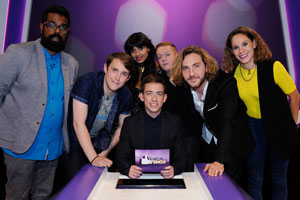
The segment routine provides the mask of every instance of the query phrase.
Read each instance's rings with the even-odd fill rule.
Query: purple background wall
[[[7,22],[6,36],[4,44],[4,49],[5,49],[10,45],[8,44],[17,43],[22,40],[22,31],[19,31],[23,29],[23,23],[25,11],[25,8],[26,0],[10,0],[9,9],[8,15]]]
[[[166,11],[165,16],[168,19],[162,36],[162,40],[169,40],[175,43],[179,49],[191,44],[195,45],[199,45],[209,50],[220,62],[222,55],[220,46],[224,46],[225,38],[229,31],[239,25],[251,25],[262,35],[269,45],[275,57],[280,60],[286,65],[286,60],[284,50],[278,4],[277,0],[250,0],[246,1],[242,0],[217,0],[213,1],[205,0],[188,0],[184,1],[178,0],[157,0],[156,2]],[[100,69],[107,55],[113,51],[120,50],[120,45],[115,44],[114,33],[116,16],[121,4],[128,1],[115,0],[105,1],[87,0],[83,1],[79,0],[66,1],[60,0],[50,0],[46,1],[38,0],[33,0],[30,33],[29,40],[33,40],[39,37],[39,23],[42,10],[54,3],[61,4],[69,8],[71,12],[72,24],[72,30],[68,44],[67,51],[71,52],[80,62],[80,73]],[[299,17],[300,1],[285,0],[287,9],[292,47],[294,58],[296,81],[297,87],[300,88],[300,83],[299,79],[300,75],[300,24]],[[5,42],[5,47],[13,43],[19,43],[21,40],[25,4],[26,0],[10,0],[6,39]],[[4,197],[5,193],[4,188],[5,176],[3,170],[3,158],[0,153],[0,188],[0,199]],[[236,3],[234,8],[228,4],[229,1]],[[209,36],[214,36],[214,40]],[[248,6],[245,2],[249,2]],[[79,45],[78,41],[82,41]],[[137,18],[142,17],[138,15]]]
[[[168,40],[174,43],[180,50],[187,45],[198,45],[206,49],[221,62],[226,35],[235,27],[241,25],[247,25],[256,29],[264,38],[269,45],[275,57],[286,65],[286,60],[278,4],[276,0],[201,0],[203,1],[189,0],[184,1],[176,0],[138,0],[141,2],[156,3],[164,13],[165,21],[161,40]],[[41,13],[45,8],[54,3],[66,6],[71,12],[71,17],[72,23],[70,36],[66,50],[75,56],[80,61],[80,74],[90,71],[97,70],[101,70],[104,62],[107,55],[114,51],[120,51],[122,44],[115,41],[116,20],[120,7],[125,3],[135,0],[116,0],[106,1],[88,0],[84,1],[78,0],[67,1],[59,0],[53,0],[45,1],[33,0],[29,34],[29,40],[34,40],[39,37],[39,25]],[[300,37],[300,25],[298,12],[300,8],[300,1],[286,1],[288,17],[290,33],[293,51],[296,77],[300,77]],[[24,12],[24,7],[26,0],[11,0],[9,12],[5,47],[12,43],[17,43],[21,41],[22,27],[22,23]],[[157,22],[149,20],[145,24],[150,26]],[[129,34],[128,29],[126,33],[120,33],[126,38]],[[136,18],[142,19],[144,15],[139,13]],[[300,80],[296,84],[300,89]],[[153,39],[152,33],[147,35]],[[135,28],[132,32],[138,31]],[[132,21],[127,24],[133,24]]]
[[[114,51],[123,51],[122,47],[123,43],[115,39],[117,33],[121,38],[126,38],[132,33],[138,31],[145,32],[153,41],[155,46],[160,40],[155,39],[155,34],[161,29],[156,25],[163,22],[163,28],[160,39],[164,41],[171,41],[177,46],[179,50],[188,45],[198,45],[208,50],[221,63],[225,41],[227,34],[236,27],[242,25],[246,25],[255,28],[265,39],[271,48],[275,58],[280,59],[286,66],[286,61],[281,25],[278,2],[273,0],[217,0],[213,1],[209,0],[187,0],[183,1],[179,0],[119,0],[106,1],[90,0],[85,1],[77,0],[67,1],[57,0],[45,1],[33,0],[31,20],[29,32],[29,40],[33,40],[39,37],[39,25],[41,13],[45,8],[54,3],[60,4],[65,6],[71,11],[71,31],[67,47],[67,51],[76,57],[80,64],[80,74],[90,71],[97,70],[102,70],[103,64],[107,56]],[[133,7],[128,13],[128,19],[121,18],[121,21],[126,22],[127,29],[116,33],[118,13],[124,11],[124,7],[128,8]],[[143,6],[148,8],[142,13],[137,12],[144,9]],[[144,4],[137,8],[133,6],[137,4]],[[153,11],[147,14],[147,9]],[[145,24],[138,26],[134,26],[134,24]],[[162,20],[157,19],[161,14]],[[149,26],[153,30],[148,30]]]
[[[294,63],[294,67],[296,79],[296,84],[299,91],[300,89],[300,41],[300,24],[299,20],[300,16],[299,12],[300,8],[300,1],[295,1],[285,0],[287,9],[289,25],[290,34],[292,50],[293,51]]]

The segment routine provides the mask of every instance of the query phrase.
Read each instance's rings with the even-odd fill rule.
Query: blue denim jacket
[[[100,108],[102,101],[102,96],[104,95],[104,91],[103,86],[105,73],[101,72],[90,72],[80,77],[76,82],[71,93],[71,97],[83,103],[88,105],[88,112],[86,122],[87,129],[90,131],[92,127],[94,121]],[[98,150],[102,151],[108,148],[111,141],[111,132],[114,131],[118,124],[118,116],[121,114],[130,114],[131,110],[131,93],[127,87],[122,87],[116,92],[111,109],[109,113],[107,121],[104,128],[102,128],[97,136],[93,140],[93,146]],[[79,146],[75,131],[73,127],[73,110],[71,105],[69,111],[68,126],[71,146],[70,147],[70,151],[76,150]],[[69,104],[72,105],[72,103]]]

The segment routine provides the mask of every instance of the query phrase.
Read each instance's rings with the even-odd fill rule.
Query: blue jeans
[[[281,159],[279,155],[273,148],[267,140],[263,132],[262,121],[261,119],[257,119],[249,117],[249,123],[251,132],[256,143],[256,147],[250,155],[247,161],[248,173],[248,192],[254,200],[262,200],[262,194],[261,190],[263,182],[263,178],[264,164],[266,156],[266,153],[269,153],[271,170],[272,182],[272,191],[273,189],[272,198],[274,200],[283,200],[287,199],[287,179],[288,159],[286,160]]]

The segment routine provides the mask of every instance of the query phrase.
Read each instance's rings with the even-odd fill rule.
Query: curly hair
[[[182,73],[182,63],[185,57],[186,56],[193,53],[199,55],[203,61],[206,67],[206,79],[210,82],[212,82],[218,75],[219,67],[217,61],[205,50],[199,47],[195,46],[188,46],[183,49],[179,54],[176,60],[175,66],[172,68],[171,73],[171,79],[174,83],[175,84],[181,86],[186,86],[188,85],[183,78]]]
[[[245,26],[240,26],[242,27],[238,27],[231,32],[228,36],[226,41],[226,45],[224,49],[224,55],[222,63],[222,66],[223,70],[230,73],[234,71],[235,67],[239,64],[239,62],[235,57],[232,52],[232,44],[231,44],[233,36],[237,34],[242,34],[248,37],[252,42],[255,41],[256,43],[256,47],[254,50],[254,63],[256,64],[261,61],[270,59],[272,58],[272,54],[268,46],[260,35],[253,29]]]

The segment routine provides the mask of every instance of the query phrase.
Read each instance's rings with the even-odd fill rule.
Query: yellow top
[[[239,64],[235,72],[234,77],[236,78],[239,95],[245,104],[247,108],[247,115],[254,118],[261,119],[261,113],[260,108],[258,88],[257,75],[257,69],[255,68],[250,70],[250,71],[243,68]],[[294,82],[288,73],[283,65],[279,61],[275,61],[273,67],[273,74],[275,82],[281,89],[285,94],[290,94],[297,88]]]

